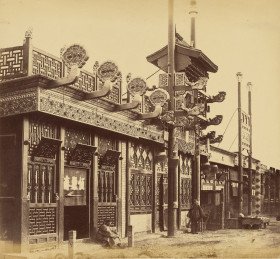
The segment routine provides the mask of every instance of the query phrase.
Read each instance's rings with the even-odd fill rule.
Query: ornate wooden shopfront
[[[81,68],[88,58],[84,48],[78,45],[72,45],[63,49],[59,58],[34,47],[31,42],[32,34],[27,32],[23,46],[1,49],[0,54],[0,107],[1,125],[0,129],[1,159],[0,167],[1,185],[0,201],[1,211],[1,240],[13,241],[16,251],[32,251],[54,248],[67,239],[69,230],[77,230],[77,238],[86,239],[94,239],[97,228],[105,219],[109,219],[117,228],[121,236],[125,236],[128,225],[133,224],[136,232],[148,232],[166,229],[167,190],[168,186],[166,157],[168,136],[162,124],[152,121],[159,116],[168,98],[168,94],[165,90],[148,87],[144,79],[127,77],[127,85],[128,97],[126,101],[122,101],[122,89],[124,84],[117,66],[113,62],[95,63],[93,72],[87,72]],[[190,206],[191,198],[191,184],[193,165],[193,141],[186,136],[186,132],[181,132],[179,149],[180,155],[179,176],[179,206],[178,225],[181,225],[181,214],[186,213]],[[144,95],[148,90],[150,95]]]
[[[134,232],[151,232],[167,230],[168,203],[174,198],[172,204],[177,212],[176,216],[177,228],[186,225],[187,213],[191,206],[192,198],[200,196],[200,157],[202,163],[208,162],[210,155],[210,143],[221,142],[221,136],[216,137],[214,132],[205,135],[201,132],[211,125],[218,125],[222,120],[222,116],[218,115],[211,119],[207,119],[208,103],[219,102],[225,100],[225,91],[211,97],[206,92],[208,72],[216,72],[218,68],[205,54],[189,45],[176,33],[175,55],[179,62],[176,67],[174,91],[175,111],[168,110],[168,73],[159,75],[159,87],[148,86],[144,79],[127,74],[125,81],[115,62],[108,61],[101,63],[95,62],[92,73],[81,69],[88,59],[86,50],[79,45],[75,44],[62,48],[60,59],[33,46],[31,32],[26,32],[24,45],[0,50],[0,138],[1,152],[6,151],[1,157],[0,170],[1,183],[0,196],[1,217],[0,221],[1,233],[6,233],[1,239],[13,241],[18,251],[32,251],[57,247],[62,242],[68,240],[68,230],[76,230],[78,239],[94,239],[96,231],[106,218],[117,228],[121,236],[125,236],[129,225],[134,226]],[[176,178],[168,179],[169,128],[174,126],[176,153],[174,160]],[[167,46],[146,58],[167,73],[167,68],[164,64],[167,51]],[[168,197],[168,187],[176,186],[174,193]],[[10,215],[13,215],[14,225],[9,223]],[[216,186],[223,185],[222,179]]]

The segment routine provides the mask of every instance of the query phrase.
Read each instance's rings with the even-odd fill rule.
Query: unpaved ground
[[[176,237],[170,238],[166,238],[166,232],[162,234],[153,234],[142,236],[137,236],[134,248],[126,248],[107,249],[98,245],[86,244],[81,243],[76,245],[77,252],[83,252],[83,257],[81,255],[77,258],[165,258],[203,258],[207,257],[228,258],[280,258],[280,222],[272,221],[267,229],[253,230],[230,230],[208,231],[195,235],[187,233],[177,233]],[[52,258],[49,256],[39,257],[41,258]],[[65,254],[67,251],[60,251]]]

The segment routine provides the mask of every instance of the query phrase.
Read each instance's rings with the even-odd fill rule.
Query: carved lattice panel
[[[65,144],[64,142],[65,150],[65,159],[67,162],[71,151],[75,148],[78,143],[89,145],[90,145],[90,133],[85,131],[81,131],[67,128],[65,132]]]
[[[82,90],[86,92],[92,92],[96,90],[96,77],[92,74],[88,72],[84,71],[81,71],[78,80],[75,84],[71,85],[71,86],[80,90]]]
[[[120,103],[121,95],[121,85],[122,84],[118,83],[114,85],[109,95],[105,97],[109,100],[116,103]]]
[[[108,171],[100,170],[98,173],[98,196],[99,202],[115,202],[115,172],[113,171]]]
[[[153,178],[151,173],[142,173],[136,170],[131,171],[130,180],[130,185],[129,189],[130,191],[129,195],[130,199],[130,207],[132,212],[147,212],[151,211],[152,197],[152,180]]]
[[[191,157],[185,156],[180,156],[180,174],[183,175],[191,176],[192,174],[192,164],[193,162]]]
[[[117,144],[115,139],[102,137],[99,137],[98,140],[98,152],[100,157],[101,155],[101,157],[105,155],[106,151],[110,149],[111,150],[116,150],[116,144]]]
[[[149,171],[152,170],[153,162],[153,155],[150,147],[139,144],[131,143],[130,150],[129,148],[130,166],[133,168],[144,169]]]
[[[62,61],[56,58],[48,56],[48,55],[42,53],[37,50],[33,50],[33,68],[32,70],[33,74],[40,74],[51,78],[54,79],[63,77],[63,68]]]
[[[34,149],[35,148],[36,148],[40,141],[43,135],[43,137],[45,137],[54,139],[58,139],[58,130],[56,125],[55,124],[39,122],[35,121],[31,121],[30,123],[29,132],[29,142],[30,140],[29,149],[29,155],[31,155]]]
[[[6,79],[16,78],[23,75],[24,74],[23,63],[23,48],[24,47],[20,46],[19,47],[0,49],[0,82]]]
[[[181,186],[180,199],[181,207],[184,209],[189,209],[191,205],[191,179],[189,178],[182,178],[181,181]]]
[[[116,226],[116,206],[98,206],[98,226],[101,226],[104,222],[104,220],[109,220],[112,225],[115,226]]]
[[[29,163],[28,165],[27,188],[27,193],[30,199],[30,203],[39,204],[41,204],[48,203],[48,204],[56,202],[54,192],[55,194],[55,166],[50,164],[34,163]]]
[[[30,208],[29,211],[29,235],[33,235],[46,234],[55,233],[56,231],[56,208],[54,207],[42,207],[38,208]]]

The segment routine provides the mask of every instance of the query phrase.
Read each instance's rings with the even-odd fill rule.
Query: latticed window
[[[130,147],[129,154],[130,167],[137,169],[139,169],[152,170],[153,162],[153,157],[151,148],[148,146],[143,145],[141,144],[131,143]]]
[[[115,202],[116,197],[115,192],[115,171],[107,170],[100,170],[98,173],[98,194],[99,202]]]
[[[55,167],[54,165],[37,163],[30,163],[28,166],[28,184],[27,191],[28,195],[30,198],[30,203],[38,204],[47,203],[55,203],[55,187],[56,183],[55,178]]]
[[[29,132],[30,140],[29,151],[29,155],[31,155],[33,150],[36,148],[40,141],[42,137],[46,137],[56,139],[58,138],[58,129],[56,125],[52,123],[39,122],[34,120],[33,122],[33,119],[30,123]]]
[[[180,188],[180,200],[181,208],[184,209],[189,209],[191,205],[191,180],[193,161],[192,163],[192,158],[188,156],[182,156],[184,155],[180,156],[180,167],[179,165],[181,183]]]
[[[137,170],[132,169],[130,175],[130,206],[131,212],[150,212],[152,207],[152,173],[147,171],[143,171]]]

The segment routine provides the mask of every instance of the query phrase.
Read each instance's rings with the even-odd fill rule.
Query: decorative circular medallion
[[[107,62],[102,63],[98,69],[97,72],[97,76],[98,76],[100,80],[104,81],[110,79],[112,81],[116,79],[119,75],[120,73],[116,64],[110,61],[105,61]]]
[[[147,87],[146,83],[143,79],[139,78],[133,78],[128,84],[127,89],[129,93],[133,96],[136,96],[134,95],[138,94],[142,96],[146,91]]]
[[[82,46],[77,44],[74,44],[67,47],[64,47],[61,51],[61,59],[65,62],[66,66],[70,68],[71,67],[75,65],[76,65],[80,68],[82,68],[88,59],[89,58],[86,51]]]
[[[157,89],[155,90],[151,93],[149,97],[150,101],[154,106],[159,105],[162,107],[170,97],[168,92],[165,90],[161,89]]]

